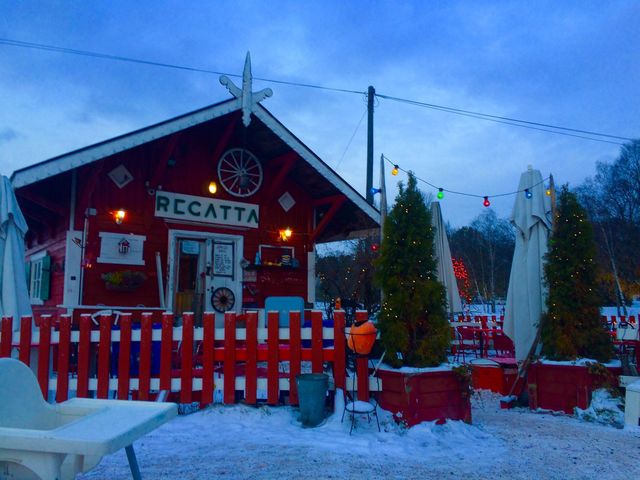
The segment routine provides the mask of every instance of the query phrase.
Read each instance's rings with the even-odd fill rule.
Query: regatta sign
[[[258,228],[259,220],[259,205],[188,195],[162,191],[156,191],[155,216],[159,217],[197,222],[254,228]]]

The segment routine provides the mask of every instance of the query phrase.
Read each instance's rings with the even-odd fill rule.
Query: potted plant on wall
[[[127,292],[135,291],[138,288],[143,284],[147,277],[143,272],[127,270],[122,270],[118,271],[110,272],[101,275],[101,277],[105,283],[105,288],[110,291]]]
[[[597,287],[597,265],[595,261],[596,248],[593,236],[593,230],[585,211],[578,201],[577,197],[564,186],[558,196],[557,212],[545,265],[545,277],[549,290],[547,301],[547,313],[543,315],[541,323],[542,359],[531,366],[528,377],[529,404],[532,409],[542,408],[573,413],[574,407],[589,408],[592,390],[606,383],[617,383],[617,377],[622,371],[613,363],[607,368],[603,365],[613,357],[612,339],[602,325],[600,311],[603,301]]]
[[[378,320],[381,342],[386,351],[387,366],[379,369],[382,385],[379,402],[382,407],[393,412],[399,420],[411,426],[423,421],[454,419],[471,420],[468,371],[454,370],[447,362],[447,351],[450,341],[450,328],[446,314],[445,287],[437,280],[436,263],[434,256],[434,233],[431,221],[431,213],[422,194],[418,189],[415,176],[410,172],[406,188],[401,182],[394,207],[386,218],[380,256],[376,262],[376,279],[385,294]]]

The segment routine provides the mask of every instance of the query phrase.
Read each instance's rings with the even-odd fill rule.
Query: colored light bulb
[[[439,199],[443,199],[444,197],[444,195],[443,188],[439,188],[439,190],[437,194],[437,198]]]
[[[394,176],[398,175],[399,171],[399,166],[395,164],[391,172]]]
[[[529,189],[525,189],[525,196],[527,199],[531,199],[532,198],[532,194],[530,190]]]
[[[490,202],[488,196],[485,196],[484,199],[483,204],[485,207],[489,207],[491,203]]]

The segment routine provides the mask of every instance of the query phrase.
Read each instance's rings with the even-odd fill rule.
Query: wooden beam
[[[66,210],[63,206],[59,205],[27,188],[23,188],[16,191],[17,195],[57,215],[62,216],[66,216]]]
[[[299,158],[296,152],[291,151],[270,161],[270,163],[280,163],[282,164],[276,176],[272,182],[269,190],[266,196],[267,199],[271,199],[280,187],[298,159]]]
[[[346,200],[346,196],[338,195],[333,197],[328,197],[326,198],[331,204],[330,208],[321,221],[316,227],[310,238],[309,243],[311,245],[313,245],[318,237],[324,230]],[[325,204],[329,202],[325,201],[320,204]]]

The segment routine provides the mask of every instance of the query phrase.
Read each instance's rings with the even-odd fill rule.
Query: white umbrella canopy
[[[434,234],[435,254],[437,258],[437,268],[438,280],[445,286],[447,294],[447,307],[449,314],[451,314],[462,311],[462,305],[452,263],[451,254],[439,202],[431,202],[432,222],[434,229]]]
[[[3,176],[0,183],[0,316],[14,316],[13,328],[16,332],[20,327],[19,317],[25,315],[32,315],[30,300],[26,281],[25,264],[25,252],[24,237],[28,229],[25,219],[20,209],[11,184],[7,177]]]
[[[535,339],[541,316],[545,310],[547,293],[544,283],[544,256],[547,252],[547,243],[552,226],[551,217],[551,198],[545,194],[541,172],[530,167],[521,176],[516,199],[510,221],[516,229],[515,248],[510,276],[505,309],[504,333],[514,341],[516,360],[525,360]],[[530,190],[530,199],[525,194],[525,189]]]

